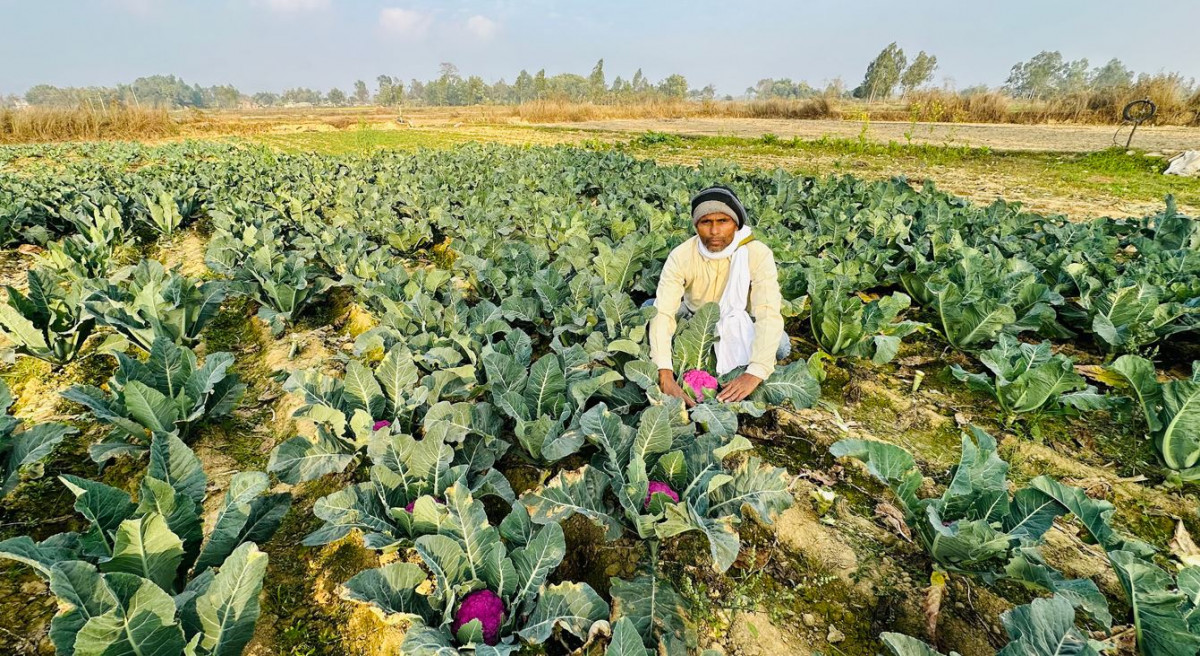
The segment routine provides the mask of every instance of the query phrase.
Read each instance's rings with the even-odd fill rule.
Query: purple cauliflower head
[[[715,391],[718,387],[718,380],[706,371],[699,369],[694,369],[686,372],[683,376],[683,381],[686,386],[691,389],[695,398],[700,399],[704,398],[704,390],[710,389]]]
[[[477,619],[481,622],[483,635],[485,643],[493,646],[499,643],[500,631],[506,611],[503,600],[494,592],[490,590],[484,589],[466,595],[455,612],[451,630],[456,634],[464,626],[473,620]]]
[[[644,503],[644,508],[649,508],[653,494],[658,493],[666,495],[675,503],[679,503],[679,496],[667,483],[659,481],[650,481],[647,494]]]

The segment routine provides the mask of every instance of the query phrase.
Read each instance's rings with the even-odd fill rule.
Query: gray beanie
[[[695,226],[702,217],[715,213],[724,214],[740,224],[739,216],[727,203],[717,200],[706,200],[696,205],[692,213],[693,225]]]

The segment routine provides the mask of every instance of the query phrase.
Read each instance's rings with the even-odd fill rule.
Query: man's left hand
[[[752,393],[761,384],[762,379],[748,373],[743,373],[729,383],[724,386],[717,395],[717,400],[721,402],[739,402],[743,400]]]

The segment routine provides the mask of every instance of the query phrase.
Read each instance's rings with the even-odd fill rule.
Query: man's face
[[[734,219],[722,213],[714,213],[702,216],[696,224],[696,230],[703,244],[709,251],[716,252],[721,251],[730,245],[738,228],[737,223]]]

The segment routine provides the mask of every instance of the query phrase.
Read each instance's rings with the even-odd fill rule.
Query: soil
[[[771,133],[787,140],[797,136],[808,141],[825,136],[839,138],[864,138],[883,143],[888,142],[978,147],[1001,151],[1091,152],[1114,146],[1115,126],[1069,125],[1034,125],[890,122],[882,121],[707,118],[681,119],[620,119],[550,124],[557,127],[606,131],[641,133],[651,131],[685,135],[755,137]],[[1162,127],[1142,126],[1135,135],[1132,147],[1168,154],[1200,148],[1200,129],[1183,127]],[[1129,129],[1124,129],[1117,143],[1124,146]]]
[[[997,623],[1001,612],[1027,600],[1028,595],[954,574],[947,586],[935,637],[926,635],[921,603],[933,568],[927,556],[887,521],[884,503],[896,501],[855,462],[832,459],[827,447],[845,437],[887,441],[910,450],[928,478],[922,494],[936,494],[959,457],[961,424],[970,419],[996,436],[1018,487],[1039,474],[1050,474],[1116,503],[1118,528],[1165,549],[1179,518],[1198,536],[1194,489],[1164,486],[1164,472],[1148,464],[1145,478],[1131,477],[1128,462],[1151,462],[1139,428],[1107,417],[1046,421],[1034,437],[1029,424],[1003,425],[991,402],[945,381],[945,368],[956,359],[938,344],[914,339],[905,344],[895,365],[845,361],[828,364],[821,397],[828,405],[798,412],[779,410],[742,427],[761,458],[794,474],[795,505],[768,525],[743,526],[747,549],[727,576],[712,575],[703,543],[682,541],[663,554],[678,586],[707,586],[697,595],[684,590],[695,607],[699,645],[724,654],[878,654],[880,630],[906,632],[968,656],[991,654],[1005,641]],[[233,351],[238,375],[250,386],[235,418],[203,427],[193,443],[212,482],[207,515],[222,498],[233,470],[264,469],[270,447],[308,428],[291,418],[302,399],[282,391],[281,380],[289,372],[305,368],[337,369],[336,357],[374,320],[347,298],[335,295],[330,303],[310,309],[285,336],[273,337],[245,301],[229,301],[205,332],[205,352]],[[394,653],[405,629],[337,596],[338,585],[381,561],[354,536],[319,549],[300,546],[300,540],[320,523],[312,515],[313,502],[353,480],[350,473],[293,487],[294,505],[277,535],[261,547],[271,556],[260,618],[248,655],[341,656]],[[69,496],[52,477],[65,471],[96,477],[82,449],[104,431],[85,419],[76,451],[56,454],[41,480],[27,481],[0,509],[0,539],[26,532],[25,526],[38,520],[38,538],[81,524],[46,522],[46,517],[74,517]],[[48,622],[55,609],[47,588],[25,567],[3,561],[0,572],[0,654],[49,654]],[[99,385],[111,372],[111,358],[96,358],[56,371],[24,359],[0,371],[20,400],[13,412],[25,419],[84,419],[54,394],[76,381]],[[1078,527],[1064,519],[1046,538],[1045,559],[1068,575],[1092,578],[1109,597],[1120,624],[1125,621],[1119,586],[1102,554],[1082,540]],[[628,576],[636,560],[629,549],[572,548],[559,574],[607,580],[612,574]],[[190,231],[162,244],[156,255],[168,264],[182,264],[191,275],[203,275],[204,237]],[[112,484],[130,487],[141,465],[131,462],[110,466],[103,477]],[[835,493],[833,505],[823,508],[812,497],[817,489]],[[520,468],[504,471],[520,491]],[[911,383],[917,369],[927,375],[918,390]],[[938,186],[956,184],[937,171]]]

